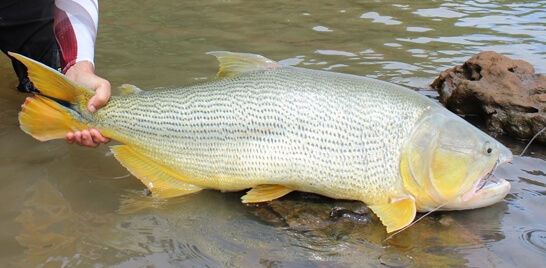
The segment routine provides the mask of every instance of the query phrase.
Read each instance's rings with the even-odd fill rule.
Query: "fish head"
[[[496,178],[491,174],[499,164],[510,161],[512,157],[511,151],[503,145],[474,126],[446,110],[433,108],[428,111],[416,126],[404,147],[401,159],[401,173],[405,189],[412,195],[416,202],[417,210],[423,212],[435,210],[460,210],[477,208],[491,205],[503,199],[510,189],[510,183],[503,179]]]

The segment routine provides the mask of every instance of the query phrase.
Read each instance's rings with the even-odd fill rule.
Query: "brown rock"
[[[477,115],[484,118],[489,129],[521,139],[529,139],[546,126],[546,76],[542,74],[536,74],[532,65],[525,61],[519,60],[513,60],[496,52],[488,51],[474,55],[462,65],[446,70],[432,83],[431,87],[439,92],[440,102],[453,112],[463,115]],[[546,132],[537,137],[538,142],[546,143]]]

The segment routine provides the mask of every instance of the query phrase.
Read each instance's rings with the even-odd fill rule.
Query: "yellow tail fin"
[[[15,53],[8,52],[9,55],[20,61],[27,67],[29,78],[40,92],[40,95],[36,95],[28,98],[22,106],[22,110],[19,114],[19,121],[22,130],[28,134],[41,141],[64,138],[68,132],[72,132],[78,130],[83,130],[89,128],[87,124],[91,116],[86,107],[89,100],[94,94],[93,91],[74,82],[64,75],[36,61]],[[66,102],[70,107],[64,106],[55,100]]]
[[[40,91],[40,94],[56,99],[68,102],[72,104],[85,103],[94,95],[93,91],[76,83],[64,75],[45,65],[36,61],[16,53],[8,52],[10,56],[15,58],[21,62],[27,67],[29,78],[37,89]]]
[[[21,129],[26,133],[41,141],[45,141],[53,139],[60,139],[65,137],[68,132],[72,132],[78,130],[83,130],[88,128],[87,123],[78,119],[82,117],[75,111],[66,107],[51,99],[37,95],[33,97],[29,97],[22,106],[22,110],[19,114],[19,120]]]

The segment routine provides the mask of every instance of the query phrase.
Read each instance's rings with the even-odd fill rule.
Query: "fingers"
[[[87,107],[90,112],[93,113],[98,109],[102,107],[106,104],[110,97],[111,93],[111,87],[110,83],[106,80],[98,76],[94,72],[94,66],[91,62],[87,61],[82,61],[76,63],[67,70],[66,76],[78,83],[87,87],[95,91],[95,95],[89,100]]]
[[[104,106],[109,100],[111,93],[111,86],[108,81],[94,74],[94,64],[88,61],[82,61],[76,63],[67,70],[66,76],[78,83],[83,85],[95,91],[95,95],[90,99],[87,105],[87,109],[92,113]],[[103,136],[97,129],[92,128],[88,130],[78,131],[67,133],[66,140],[69,144],[75,143],[81,146],[85,146],[94,148],[99,146],[102,143],[106,143],[110,141],[110,139]]]
[[[110,139],[105,137],[96,129],[92,128],[92,129],[80,131],[71,132],[66,135],[66,139],[67,143],[71,144],[75,143],[80,146],[84,146],[94,148],[98,147],[102,143],[106,143],[110,141]]]
[[[111,93],[111,87],[110,83],[106,80],[97,76],[93,77],[95,78],[92,78],[94,82],[92,82],[98,86],[95,88],[95,94],[89,101],[87,107],[90,112],[93,113],[98,109],[104,106],[108,101],[110,97]]]
[[[77,143],[80,146],[85,146],[93,148],[99,147],[100,143],[95,143],[89,130],[84,130],[82,131],[78,131],[70,133],[67,134],[66,139],[69,144]]]
[[[93,142],[98,144],[102,143],[106,143],[110,142],[110,139],[106,137],[105,137],[96,129],[93,128],[89,130],[89,131],[92,136]]]

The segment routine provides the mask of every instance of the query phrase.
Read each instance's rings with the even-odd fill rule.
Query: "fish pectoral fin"
[[[254,203],[270,201],[281,197],[293,191],[293,190],[281,185],[263,184],[265,185],[259,185],[254,187],[249,191],[241,198],[243,203]]]
[[[388,233],[390,233],[401,229],[409,225],[414,219],[416,215],[416,205],[414,200],[408,197],[399,199],[390,203],[374,205],[370,205],[369,208],[379,217],[382,222],[386,227]]]
[[[143,90],[139,88],[134,85],[130,84],[124,84],[120,86],[119,89],[123,95],[137,94],[138,93],[142,92]]]
[[[180,175],[166,167],[160,165],[147,158],[132,148],[126,145],[119,145],[117,146],[112,146],[111,150],[118,161],[145,185],[152,193],[153,197],[164,198],[168,198],[187,194],[197,192],[203,189],[202,187],[187,183],[182,180]]]
[[[207,53],[207,54],[215,56],[220,63],[220,69],[216,77],[218,78],[225,77],[232,77],[238,74],[252,71],[273,69],[285,67],[277,62],[264,57],[263,56],[249,53],[237,53],[225,51],[212,51]]]

